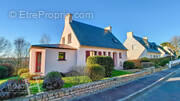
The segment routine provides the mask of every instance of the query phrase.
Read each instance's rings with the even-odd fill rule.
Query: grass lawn
[[[4,79],[0,79],[0,83],[1,85],[4,81],[5,82],[10,79],[17,79],[19,77],[15,76],[17,77],[9,77]]]
[[[77,85],[86,83],[91,82],[92,82],[90,78],[87,76],[75,76],[71,77],[64,77],[62,78],[64,82],[63,88],[67,88]],[[33,86],[38,84],[35,82],[38,82],[40,87],[40,91],[43,91],[42,84],[43,80],[39,80],[35,81],[36,80],[31,80],[29,81],[32,87]],[[30,88],[31,93],[33,94],[38,93],[38,87],[37,86],[35,87]]]
[[[117,70],[113,70],[112,73],[111,77],[121,76],[122,75],[131,74],[133,73],[129,71]]]

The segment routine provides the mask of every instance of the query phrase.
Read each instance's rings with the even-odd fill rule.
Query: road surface
[[[177,73],[169,78],[170,79],[165,80],[165,81],[158,85],[146,92],[141,95],[140,95],[136,98],[131,101],[180,101],[180,71],[177,72],[179,73]]]

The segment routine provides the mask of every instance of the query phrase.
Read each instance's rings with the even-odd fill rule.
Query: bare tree
[[[175,36],[173,37],[172,37],[170,42],[174,48],[175,51],[177,56],[179,55],[180,51],[180,36]]]
[[[49,36],[47,34],[43,34],[41,37],[40,42],[42,44],[49,44],[51,40]]]
[[[6,58],[7,54],[8,56],[11,50],[11,43],[6,39],[2,37],[0,37],[0,57],[1,57],[5,56]]]
[[[30,45],[29,41],[28,43],[24,38],[17,38],[14,42],[15,48],[15,52],[17,60],[17,67],[23,67],[23,59],[27,59],[29,51]]]

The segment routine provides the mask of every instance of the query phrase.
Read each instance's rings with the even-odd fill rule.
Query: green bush
[[[169,63],[170,60],[168,59],[164,59],[160,60],[160,61],[159,65],[161,66],[165,66],[168,62]]]
[[[8,77],[8,68],[4,66],[0,66],[0,79],[2,79],[6,77]]]
[[[140,62],[150,62],[150,59],[148,58],[144,57],[140,59]]]
[[[86,67],[86,71],[87,75],[91,78],[92,81],[95,81],[103,79],[105,75],[105,68],[102,66],[98,64],[92,64],[94,65],[89,65]]]
[[[11,75],[12,77],[15,71],[14,67],[10,66],[12,65],[7,64],[4,64],[0,65],[1,66],[6,67],[8,70],[8,74],[9,78]]]
[[[124,69],[135,69],[135,64],[133,62],[129,61],[125,61],[123,65]]]
[[[114,69],[114,63],[112,58],[108,56],[90,56],[89,58],[88,56],[87,63],[87,67],[89,65],[98,64],[104,67],[105,69],[105,75],[106,77],[110,77],[112,73],[112,72]]]
[[[62,88],[64,84],[64,82],[61,77],[62,77],[60,73],[56,71],[54,71],[49,73],[48,73],[45,78],[43,82],[43,86],[42,86],[45,90],[49,91],[47,90],[53,90]]]
[[[26,78],[26,79],[30,77],[30,74],[28,73],[23,73],[19,76],[22,78]]]
[[[18,68],[18,73],[17,73],[19,76],[23,73],[28,73],[29,72],[29,68],[20,68],[19,70]]]
[[[180,59],[180,56],[178,56],[178,59]]]

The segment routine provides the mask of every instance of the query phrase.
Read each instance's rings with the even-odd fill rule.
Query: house
[[[63,32],[61,37],[60,44],[48,44],[32,45],[30,51],[30,61],[29,65],[30,69],[30,73],[39,73],[46,74],[51,71],[58,71],[64,73],[68,72],[78,67],[86,66],[86,61],[89,56],[93,56],[97,55],[104,56],[110,56],[112,57],[114,61],[115,69],[123,69],[123,62],[128,59],[127,58],[127,50],[123,45],[112,33],[111,27],[101,28],[91,25],[72,20],[72,16],[73,15],[69,14],[65,16],[65,23]]]
[[[166,57],[171,56],[169,52],[165,50],[162,46],[159,45],[158,48],[159,52],[160,50],[161,56],[159,57]]]
[[[133,35],[133,32],[128,32],[127,34],[127,38],[124,43],[124,46],[128,49],[127,54],[128,61],[129,60],[133,60],[138,59],[143,57],[152,58],[159,58],[161,54],[158,50],[157,45],[153,42],[149,42],[147,37],[143,37],[143,38]]]
[[[169,56],[173,56],[176,57],[176,52],[169,47],[167,46],[161,46],[171,55]]]

